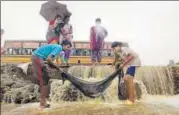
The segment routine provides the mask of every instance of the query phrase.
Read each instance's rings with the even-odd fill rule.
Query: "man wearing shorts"
[[[119,54],[123,61],[121,65],[120,66],[121,69],[122,67],[125,75],[124,76],[124,81],[127,87],[128,92],[129,96],[129,101],[126,101],[130,104],[133,104],[134,102],[135,97],[134,90],[134,84],[133,80],[135,75],[136,68],[140,66],[141,66],[141,62],[139,57],[137,53],[132,50],[131,48],[127,47],[123,47],[123,46],[122,42],[113,42],[112,44],[112,48],[113,48],[115,52]]]

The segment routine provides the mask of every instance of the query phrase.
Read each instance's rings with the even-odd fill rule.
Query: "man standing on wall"
[[[104,41],[104,39],[108,34],[107,30],[103,27],[101,25],[101,19],[99,18],[98,17],[95,21],[96,24],[94,25],[96,26],[92,26],[90,32],[90,45],[92,53],[91,56],[91,60],[93,65],[97,64],[98,62],[98,65],[101,61],[101,57],[102,57],[101,51],[103,47]]]

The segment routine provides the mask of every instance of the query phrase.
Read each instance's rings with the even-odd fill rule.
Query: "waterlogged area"
[[[171,96],[161,96],[157,95],[153,96],[155,95],[150,96],[152,95],[147,95],[145,100],[141,101],[143,100],[140,101],[147,104],[153,104],[157,106],[160,105],[166,105],[174,107],[179,109],[179,95]]]
[[[39,107],[39,103],[32,103],[20,105],[6,104],[2,104],[2,115],[178,115],[179,113],[179,95],[166,97],[167,96],[152,96],[148,95],[146,100],[142,100],[138,101],[133,105],[126,105],[125,102],[116,100],[116,101],[111,103],[103,102],[99,100],[93,100],[82,102],[69,102],[51,103],[52,107],[49,109],[41,110],[37,107]]]
[[[93,99],[87,98],[83,96],[77,92],[69,92],[70,86],[71,88],[70,82],[66,81],[62,86],[61,81],[56,80],[52,81],[50,94],[49,101],[50,99],[51,108],[43,110],[39,110],[39,103],[17,104],[7,104],[1,103],[1,114],[4,115],[179,115],[179,95],[174,95],[174,85],[175,87],[173,76],[173,72],[171,68],[165,67],[142,67],[137,71],[137,75],[134,82],[138,85],[136,92],[140,99],[136,101],[134,105],[126,105],[124,101],[120,101],[117,97],[118,81],[118,77],[114,80],[113,80],[112,84],[108,87],[103,96],[103,99],[99,98]],[[84,79],[88,81],[98,81],[109,75],[113,71],[111,67],[107,66],[92,67],[86,66],[74,66],[69,68],[68,72],[76,77]],[[72,102],[68,101],[64,101],[64,99],[74,100],[77,99],[76,101]],[[81,97],[78,99],[73,96]],[[12,77],[9,75],[9,79]],[[12,99],[11,103],[14,100]],[[17,93],[19,94],[19,90]]]

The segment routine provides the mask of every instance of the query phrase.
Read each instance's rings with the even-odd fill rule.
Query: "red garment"
[[[93,27],[95,26],[91,27],[90,34],[90,46],[92,50],[98,49],[102,49],[103,45],[103,40],[104,42],[103,38],[98,38],[97,40],[96,36],[95,27]]]
[[[49,44],[53,42],[55,40],[58,44],[59,42],[59,38],[57,37],[53,37],[51,38],[47,41],[48,43]]]
[[[46,102],[46,99],[45,99],[47,95],[48,88],[47,84],[48,86],[48,80],[49,80],[43,73],[43,69],[41,68],[44,68],[45,64],[44,66],[44,61],[35,56],[32,56],[31,58],[33,69],[34,76],[36,79],[37,77],[40,83],[39,86],[40,84],[40,106],[45,106]]]
[[[90,34],[90,45],[91,49],[95,49],[95,45],[96,41],[95,36],[96,38],[95,34],[96,36],[94,29],[94,27],[95,26],[91,27]]]
[[[48,44],[49,44],[55,41],[57,43],[59,43],[59,37],[57,34],[56,36],[55,29],[53,26],[55,26],[55,20],[51,20],[50,22],[49,20],[49,25],[47,35],[46,33],[46,37]],[[51,27],[53,28],[50,28]]]
[[[53,25],[55,22],[55,20],[51,20],[50,22],[49,20],[49,25]]]

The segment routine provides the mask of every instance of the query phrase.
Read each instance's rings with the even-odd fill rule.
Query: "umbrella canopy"
[[[66,16],[71,16],[71,14],[68,10],[65,4],[62,4],[55,1],[49,1],[43,4],[42,5],[40,11],[40,15],[42,15],[45,19],[47,21],[54,20],[57,15],[59,15],[63,18]]]

